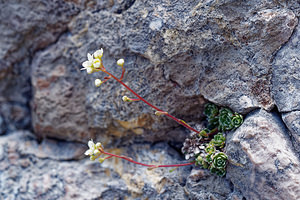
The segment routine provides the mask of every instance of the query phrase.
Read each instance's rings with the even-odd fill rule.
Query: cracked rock
[[[284,125],[277,114],[269,113],[263,110],[259,110],[254,112],[246,118],[243,124],[232,134],[232,133],[228,136],[226,146],[226,153],[228,154],[230,162],[227,168],[227,176],[232,182],[234,187],[238,188],[247,199],[272,199],[276,200],[291,199],[295,200],[300,198],[300,190],[299,186],[300,182],[300,164],[299,159],[293,149],[288,133]]]
[[[275,58],[273,65],[272,90],[275,102],[280,112],[289,112],[295,110],[300,110],[300,59],[300,26],[298,25],[295,30],[292,36],[285,46],[278,52]]]
[[[291,139],[295,148],[295,149],[298,153],[298,154],[300,158],[300,111],[293,111],[295,112],[284,113],[282,114],[282,118],[285,123],[291,134]]]

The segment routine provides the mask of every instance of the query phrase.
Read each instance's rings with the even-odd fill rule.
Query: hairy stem
[[[138,165],[140,165],[152,168],[169,167],[178,167],[192,165],[194,164],[194,162],[179,164],[162,165],[151,165],[142,163],[135,161],[130,158],[125,156],[121,156],[110,153],[104,151],[100,151],[104,154],[115,157],[123,159]]]
[[[195,133],[199,133],[200,132],[190,126],[186,123],[183,121],[179,119],[158,108],[147,101],[135,92],[128,86],[122,81],[110,73],[105,70],[104,71],[104,72],[113,78],[126,88],[128,90],[132,93],[142,101],[154,109],[158,111],[166,113],[163,115],[165,115],[172,119],[178,123],[184,126],[192,131],[197,132]]]

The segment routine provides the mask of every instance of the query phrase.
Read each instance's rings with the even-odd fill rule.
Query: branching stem
[[[195,132],[198,133],[200,132],[190,126],[182,120],[178,119],[175,117],[160,109],[150,103],[143,98],[135,92],[120,79],[119,79],[110,73],[105,70],[102,71],[104,72],[117,81],[122,85],[128,90],[132,93],[142,101],[157,111],[165,113],[164,115],[165,115],[172,119],[178,123],[184,126],[190,130]]]

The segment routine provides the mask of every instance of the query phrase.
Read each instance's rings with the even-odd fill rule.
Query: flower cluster
[[[88,146],[89,148],[85,153],[85,155],[90,156],[90,160],[94,161],[96,159],[101,155],[103,151],[103,147],[101,143],[100,142],[94,143],[93,140],[91,140],[88,142]]]
[[[87,56],[88,60],[84,62],[83,62],[82,66],[84,67],[80,70],[86,70],[88,74],[92,74],[91,73],[103,70],[102,55],[103,57],[103,49],[101,49],[96,51],[92,54],[88,53]]]
[[[209,169],[211,172],[223,177],[226,173],[226,166],[228,158],[224,151],[225,144],[226,140],[225,135],[226,131],[234,129],[238,127],[242,124],[243,120],[243,116],[237,113],[233,113],[229,108],[223,108],[219,109],[216,105],[210,103],[205,105],[204,114],[207,118],[208,123],[206,128],[200,131],[199,134],[194,134],[189,138],[186,139],[183,145],[182,151],[185,156],[187,160],[191,159],[195,160],[195,164],[201,166],[202,168]]]

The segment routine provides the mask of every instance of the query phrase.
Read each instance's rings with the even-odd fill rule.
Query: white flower
[[[117,61],[117,65],[122,66],[124,65],[124,59],[120,59]]]
[[[94,52],[94,57],[100,59],[102,58],[103,54],[103,50],[101,47],[101,49]]]
[[[86,69],[87,73],[89,74],[93,73],[93,68],[89,67],[87,68]]]
[[[97,58],[98,59],[94,59],[93,62],[93,64],[94,68],[99,69],[101,66],[101,60]]]
[[[103,83],[100,79],[96,79],[95,82],[95,86],[98,87]],[[98,144],[98,143],[97,142],[97,144]]]
[[[94,152],[96,149],[96,147],[93,141],[94,140],[90,140],[88,143],[89,148],[84,154],[86,155],[93,156]]]
[[[83,68],[80,69],[83,70],[87,70],[88,75],[89,74],[93,72],[93,64],[94,58],[93,60],[93,55],[92,55],[88,53],[88,55],[87,53],[88,60],[82,63]]]

